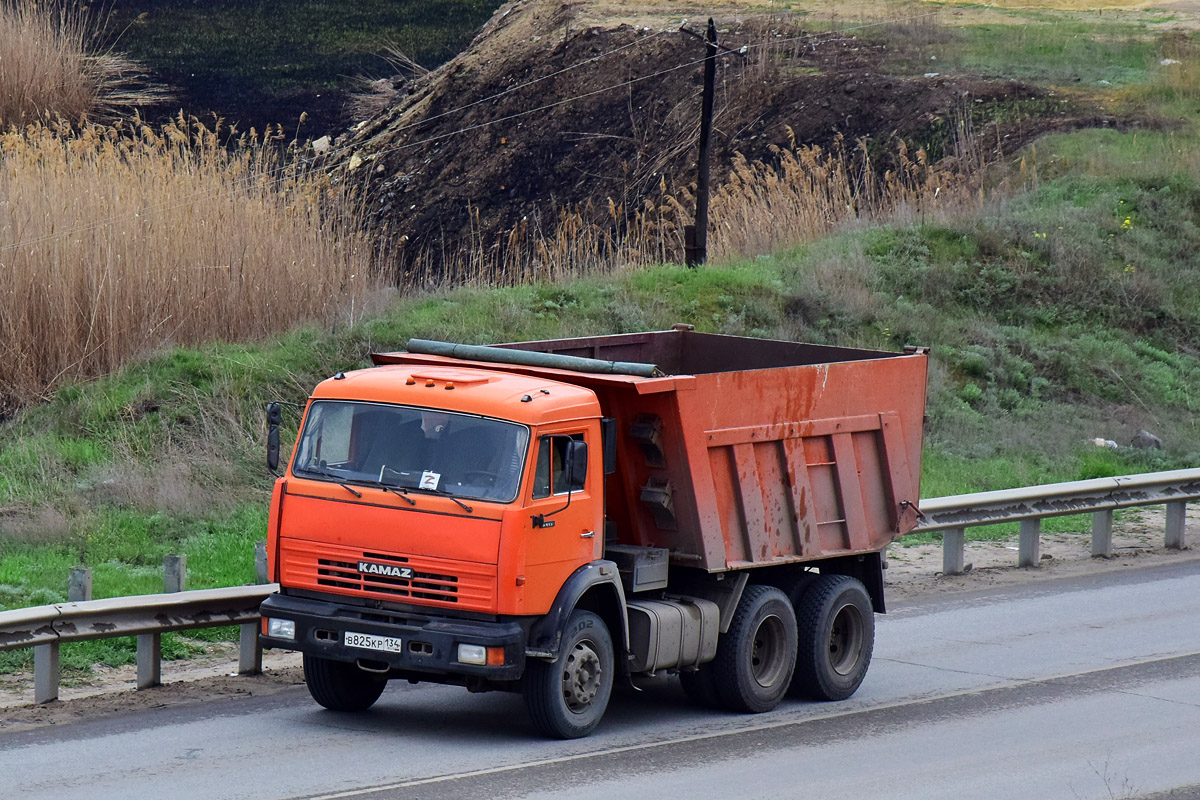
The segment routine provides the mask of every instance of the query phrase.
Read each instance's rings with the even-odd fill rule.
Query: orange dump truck
[[[485,346],[410,340],[407,352],[375,354],[375,367],[337,375],[316,386],[305,412],[291,462],[275,486],[270,512],[268,557],[279,591],[262,603],[264,645],[302,651],[307,685],[315,701],[332,710],[364,710],[376,701],[390,678],[456,684],[474,691],[520,691],[536,729],[563,739],[587,735],[602,719],[614,682],[665,671],[678,674],[687,695],[696,702],[746,712],[770,711],[787,695],[823,700],[844,699],[859,688],[871,660],[875,612],[884,612],[882,549],[916,523],[927,362],[925,351],[911,348],[902,354],[703,334],[678,326],[670,331]],[[274,408],[268,462],[278,464],[278,408]]]

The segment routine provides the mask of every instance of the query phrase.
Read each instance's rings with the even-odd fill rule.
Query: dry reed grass
[[[911,218],[958,211],[982,202],[982,149],[975,146],[970,126],[962,125],[954,139],[959,153],[943,165],[930,165],[924,151],[911,152],[899,141],[889,161],[895,167],[883,171],[875,166],[866,139],[848,147],[840,138],[830,150],[795,144],[774,148],[774,162],[749,161],[737,154],[726,182],[713,192],[710,202],[709,260],[719,261],[764,254],[815,239],[848,224],[900,215]],[[489,240],[477,234],[469,244],[454,251],[427,250],[411,259],[401,282],[417,288],[452,285],[510,285],[542,280],[551,281],[645,265],[683,261],[685,226],[692,224],[695,202],[690,190],[669,196],[664,182],[658,202],[645,200],[641,208],[629,210],[609,199],[606,209],[589,204],[560,211],[544,220],[534,214]]]
[[[96,52],[95,44],[99,31],[78,5],[60,0],[0,0],[0,127],[20,127],[35,122],[49,123],[61,118],[73,123],[110,120],[119,114],[165,100],[167,92],[143,79],[136,64],[116,54]]]
[[[74,133],[65,125],[36,125],[0,136],[0,414],[67,379],[94,376],[114,370],[133,357],[171,343],[186,344],[219,339],[251,340],[307,320],[326,320],[341,309],[355,309],[378,282],[373,272],[371,244],[360,232],[357,200],[295,163],[286,167],[279,144],[245,138],[231,148],[220,130],[180,119],[158,131],[137,123],[121,126],[88,126]]]
[[[429,73],[428,69],[417,62],[407,55],[394,43],[388,43],[384,48],[383,60],[391,75],[386,77],[372,78],[361,76],[355,79],[359,89],[351,94],[348,109],[350,118],[354,120],[371,120],[384,113],[396,105],[406,84]]]

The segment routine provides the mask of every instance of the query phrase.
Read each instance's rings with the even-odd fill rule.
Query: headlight
[[[487,661],[487,649],[482,646],[466,644],[459,644],[458,649],[457,660],[461,663],[480,665],[486,665]]]
[[[268,618],[268,636],[274,638],[293,640],[295,639],[295,622],[291,620],[272,618]]]

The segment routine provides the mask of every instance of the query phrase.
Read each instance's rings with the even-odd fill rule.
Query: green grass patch
[[[1145,82],[1158,53],[1158,44],[1142,27],[1084,22],[1054,22],[1008,25],[975,25],[962,29],[961,49],[956,53],[952,47],[946,55],[951,64],[986,75],[1063,86],[1078,84],[1093,86],[1103,81],[1114,87]]]
[[[1148,83],[1162,55],[1164,37],[1141,25],[1107,22],[1090,14],[1053,14],[1014,9],[1000,12],[1013,21],[952,27],[919,17],[907,22],[860,31],[863,38],[881,41],[888,46],[887,68],[898,73],[922,74],[932,72],[946,75],[965,71],[984,76],[1061,87],[1120,87]]]

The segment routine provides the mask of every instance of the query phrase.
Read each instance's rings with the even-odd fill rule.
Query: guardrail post
[[[161,685],[161,634],[157,633],[137,634],[137,689],[144,689]]]
[[[1040,562],[1040,538],[1041,518],[1021,520],[1019,536],[1019,554],[1018,567],[1031,567],[1038,566]]]
[[[1093,513],[1092,518],[1091,553],[1093,557],[1110,558],[1113,553],[1113,509],[1105,509]]]
[[[266,549],[266,540],[256,541],[254,546],[255,552],[255,567],[256,583],[260,585],[268,583],[268,567]]]
[[[238,673],[242,675],[250,675],[262,673],[262,650],[260,640],[261,622],[240,624],[239,647],[239,658]]]
[[[177,555],[165,555],[163,559],[164,573],[164,592],[169,593],[181,592],[186,590],[186,553]]]
[[[965,529],[960,527],[946,529],[942,531],[943,549],[943,574],[948,575],[961,574],[964,570],[964,555]]]
[[[57,641],[34,646],[35,703],[42,704],[57,700],[59,696],[60,672],[60,645]]]
[[[70,569],[68,581],[68,602],[74,602],[88,601],[92,599],[92,568],[81,568]]]
[[[1169,549],[1184,549],[1184,535],[1186,512],[1186,502],[1177,502],[1166,503],[1166,518],[1165,547]]]

